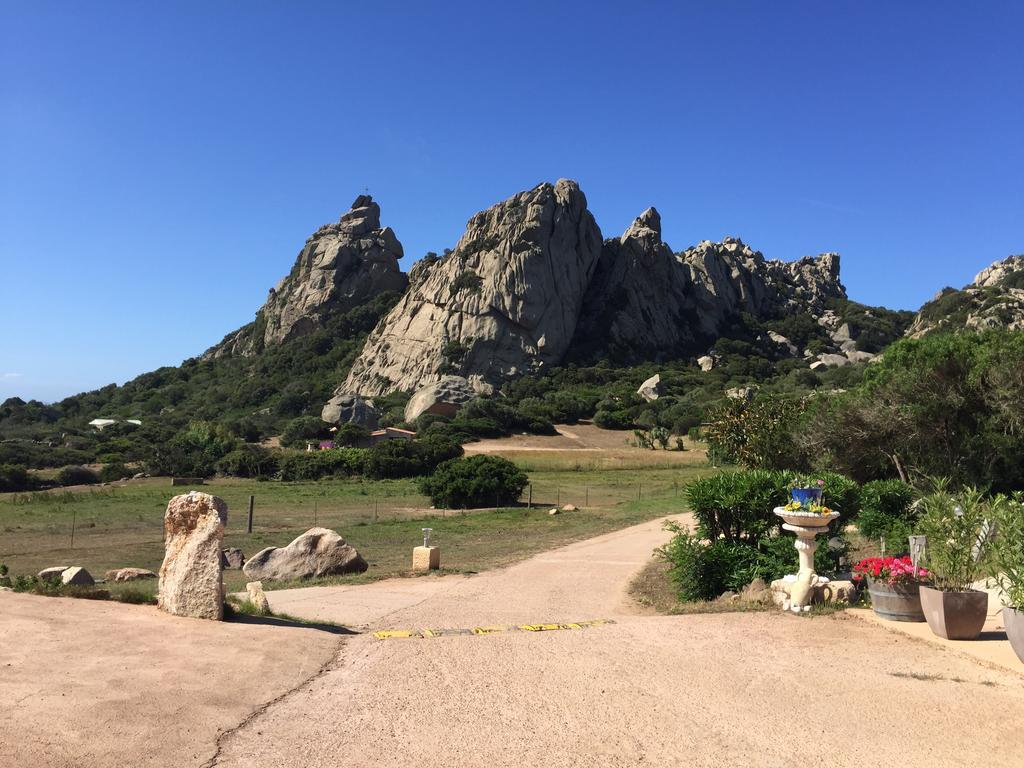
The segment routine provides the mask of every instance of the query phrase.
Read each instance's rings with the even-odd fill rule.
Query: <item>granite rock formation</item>
[[[322,226],[307,240],[290,273],[271,290],[255,321],[230,335],[203,356],[216,357],[223,355],[251,355],[267,347],[309,334],[323,327],[331,316],[347,312],[386,291],[404,292],[409,280],[401,271],[398,262],[403,256],[403,249],[392,229],[380,226],[380,208],[369,195],[360,195],[338,222]]]
[[[454,250],[434,263],[423,266],[403,300],[375,327],[340,392],[374,396],[397,390],[413,391],[446,375],[463,375],[481,392],[509,378],[561,362],[573,337],[584,297],[601,252],[601,233],[576,182],[562,179],[555,184],[544,183],[473,216]]]
[[[222,573],[222,543],[228,512],[226,503],[218,497],[204,493],[193,491],[173,497],[168,503],[164,521],[165,543],[165,556],[159,572],[158,608],[175,615],[218,620],[223,618],[224,591]]]
[[[1015,255],[992,264],[980,272],[970,284],[959,290],[945,288],[921,308],[907,332],[908,337],[918,338],[936,330],[983,330],[989,328],[1005,328],[1009,330],[1024,330],[1024,255]]]

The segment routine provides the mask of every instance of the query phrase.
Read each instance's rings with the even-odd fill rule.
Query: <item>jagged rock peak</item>
[[[632,225],[623,233],[621,240],[622,242],[631,237],[644,237],[651,233],[660,240],[662,232],[661,225],[661,217],[658,211],[652,206],[643,211],[634,221]]]
[[[336,223],[324,225],[308,238],[290,273],[271,289],[266,302],[257,314],[256,322],[237,331],[205,354],[206,358],[232,354],[251,355],[266,347],[309,334],[323,327],[332,316],[347,312],[386,291],[403,292],[409,282],[397,264],[403,255],[402,245],[389,227],[380,227],[380,207],[369,195],[360,195]]]
[[[482,391],[517,375],[560,363],[575,329],[583,297],[601,251],[601,235],[577,182],[564,179],[519,193],[471,217],[464,233],[452,253],[417,270],[410,289],[388,316],[374,329],[345,383],[337,390],[371,396],[398,390],[414,391],[447,375],[462,375]]]
[[[993,263],[976,275],[970,287],[982,288],[995,286],[1005,282],[1008,277],[1018,272],[1024,272],[1024,255],[1012,255],[1004,259]]]

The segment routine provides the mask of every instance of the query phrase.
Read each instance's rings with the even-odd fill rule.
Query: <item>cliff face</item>
[[[462,375],[483,392],[511,377],[561,362],[573,337],[583,300],[601,252],[601,234],[575,181],[561,180],[554,185],[546,183],[516,195],[472,217],[454,251],[435,262],[418,267],[409,292],[371,334],[348,378],[338,391],[377,395],[397,390],[413,390],[447,375]]]
[[[1006,328],[1010,330],[1024,330],[1024,255],[1015,255],[994,263],[980,272],[970,284],[961,289],[945,288],[920,309],[907,332],[908,337],[918,338],[936,330],[983,330],[987,328]]]
[[[321,227],[307,240],[290,273],[272,289],[255,322],[230,335],[206,353],[205,358],[225,355],[251,355],[266,347],[308,334],[322,327],[331,316],[349,311],[385,291],[403,292],[409,282],[397,263],[403,255],[402,247],[391,228],[380,228],[380,207],[367,195],[360,195],[338,222]]]

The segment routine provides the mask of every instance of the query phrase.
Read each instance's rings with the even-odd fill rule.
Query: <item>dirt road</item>
[[[367,633],[348,640],[334,666],[223,738],[215,765],[336,766],[412,765],[421,766],[638,766],[860,766],[883,755],[898,756],[901,766],[1020,766],[1024,756],[1017,730],[1024,717],[1024,677],[983,666],[940,649],[843,616],[807,618],[770,613],[662,617],[637,615],[624,593],[628,580],[665,536],[658,524],[646,524],[541,555],[507,569],[467,578],[388,582],[364,588],[270,593],[276,609],[361,621],[375,628],[466,628],[489,624],[559,622],[610,617],[617,623],[587,629],[380,640]]]
[[[941,648],[844,616],[807,618],[771,613],[663,617],[637,614],[625,592],[630,577],[666,536],[658,523],[649,523],[542,554],[507,569],[475,576],[396,580],[358,587],[325,587],[269,593],[274,608],[312,618],[329,618],[368,628],[468,628],[490,625],[610,619],[616,622],[592,628],[381,640],[368,633],[341,638],[313,630],[217,624],[165,617],[148,608],[0,594],[0,679],[6,710],[0,721],[0,763],[22,766],[412,766],[722,766],[860,766],[888,755],[904,766],[1020,766],[1024,761],[1018,730],[1024,718],[1024,676],[986,667]]]

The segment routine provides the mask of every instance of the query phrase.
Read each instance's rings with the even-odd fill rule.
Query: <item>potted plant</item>
[[[898,557],[866,557],[854,567],[853,579],[858,582],[867,581],[872,608],[876,615],[887,620],[913,622],[924,622],[926,619],[922,608],[920,588],[930,577],[930,573],[926,569],[914,565],[910,556]]]
[[[930,567],[933,585],[920,587],[922,606],[927,623],[934,634],[947,639],[958,640],[975,639],[981,632],[987,615],[988,597],[986,592],[974,589],[972,585],[987,573],[995,527],[990,518],[990,507],[979,490],[970,489],[954,496],[941,487],[937,492],[923,498],[921,502],[922,513],[918,524],[921,531],[927,538],[927,561]]]
[[[1012,499],[1003,497],[993,505],[993,514],[997,527],[997,533],[993,545],[993,563],[1003,594],[1004,607],[1002,613],[1007,637],[1018,658],[1024,662],[1024,505],[1022,496],[1018,495]]]

